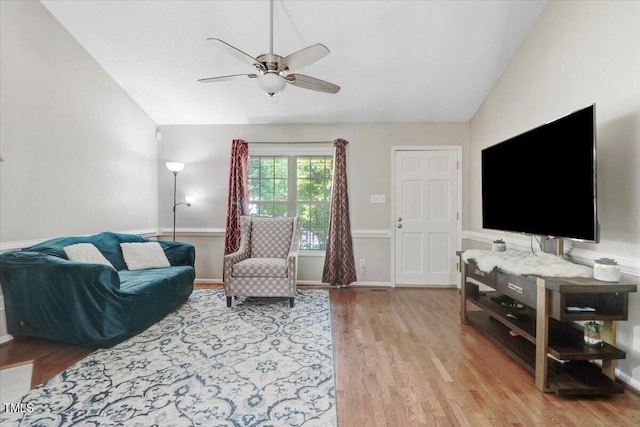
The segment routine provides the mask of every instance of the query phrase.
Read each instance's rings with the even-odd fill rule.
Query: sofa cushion
[[[170,264],[162,248],[158,242],[147,242],[143,243],[122,243],[120,244],[125,262],[129,270],[139,270],[169,267]]]
[[[234,265],[232,272],[233,277],[270,277],[287,278],[287,258],[249,258]]]
[[[260,258],[286,258],[291,246],[291,239],[293,231],[293,218],[252,218],[251,243],[251,257]]]
[[[54,238],[30,247],[24,250],[55,256],[64,259],[68,259],[64,251],[64,247],[78,243],[91,243],[96,247],[113,266],[117,270],[122,270],[127,268],[123,258],[120,243],[129,242],[145,242],[148,240],[137,235],[108,232],[103,232],[98,234],[89,236],[77,236]]]
[[[194,271],[193,267],[187,266],[175,266],[171,267],[143,270],[123,270],[118,272],[120,280],[120,289],[123,293],[136,294],[141,292],[152,293],[154,289],[161,292],[156,295],[167,295],[169,287],[182,287],[181,283],[193,282],[194,278]]]
[[[64,247],[63,249],[69,260],[78,262],[98,264],[107,265],[113,268],[113,266],[92,243],[78,243]]]

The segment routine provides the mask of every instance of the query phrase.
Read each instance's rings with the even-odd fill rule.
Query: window
[[[325,250],[328,232],[333,164],[333,155],[319,154],[303,155],[262,155],[250,156],[248,176],[249,190],[249,205],[250,215],[260,217],[299,216],[301,223],[300,250]]]

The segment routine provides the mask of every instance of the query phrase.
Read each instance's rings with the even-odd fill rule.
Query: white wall
[[[0,249],[16,249],[47,238],[65,235],[91,234],[102,231],[156,230],[157,224],[157,148],[154,123],[50,14],[38,1],[0,1],[0,154],[4,160],[0,165]],[[0,310],[0,343],[8,338],[3,310]],[[0,309],[5,306],[0,297]]]
[[[38,1],[1,1],[0,63],[0,153],[5,161],[0,164],[0,240],[4,248],[35,240],[64,235],[87,234],[108,230],[117,231],[148,229],[157,227],[157,144],[154,137],[155,124]]]
[[[571,253],[579,258],[592,260],[602,256],[611,256],[622,262],[624,271],[637,275],[640,265],[640,24],[640,2],[612,1],[568,2],[554,1],[550,3],[470,123],[470,192],[466,193],[470,208],[465,217],[466,231],[481,234],[490,232],[482,229],[481,212],[480,150],[524,131],[596,102],[599,217],[601,227],[601,244],[576,243]],[[619,322],[618,337],[620,345],[627,353],[627,359],[618,363],[624,378],[640,389],[640,294],[631,294],[629,322]],[[563,185],[562,168],[558,167],[559,185]],[[633,282],[640,283],[639,277],[632,277]]]
[[[390,241],[391,147],[397,145],[423,146],[428,145],[455,145],[463,147],[463,160],[466,154],[469,128],[467,123],[397,123],[393,124],[349,124],[251,125],[161,126],[162,137],[158,162],[159,203],[158,207],[160,228],[169,231],[172,225],[173,176],[164,166],[165,161],[179,161],[188,164],[178,176],[178,198],[181,202],[186,194],[198,196],[198,202],[191,207],[179,206],[177,214],[177,229],[191,235],[181,235],[180,240],[189,241],[197,245],[196,273],[199,279],[221,280],[222,275],[223,240],[220,236],[225,226],[230,148],[232,139],[240,138],[249,141],[332,141],[338,138],[349,140],[347,163],[350,195],[351,223],[354,233],[354,250],[356,259],[365,258],[366,269],[357,268],[359,281],[370,283],[390,283]],[[300,280],[314,282],[321,280],[324,257],[303,257],[300,261]],[[387,204],[370,204],[371,194],[383,194],[387,196]]]

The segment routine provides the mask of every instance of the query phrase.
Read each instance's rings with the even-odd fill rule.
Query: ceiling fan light
[[[257,79],[257,83],[260,90],[271,97],[282,92],[286,87],[286,80],[275,73],[269,72],[259,76]]]

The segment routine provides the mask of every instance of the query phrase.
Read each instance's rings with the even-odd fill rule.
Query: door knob
[[[398,217],[397,221],[400,222],[402,221],[402,217]]]
[[[398,229],[402,228],[402,224],[397,224],[397,228],[400,228]]]

